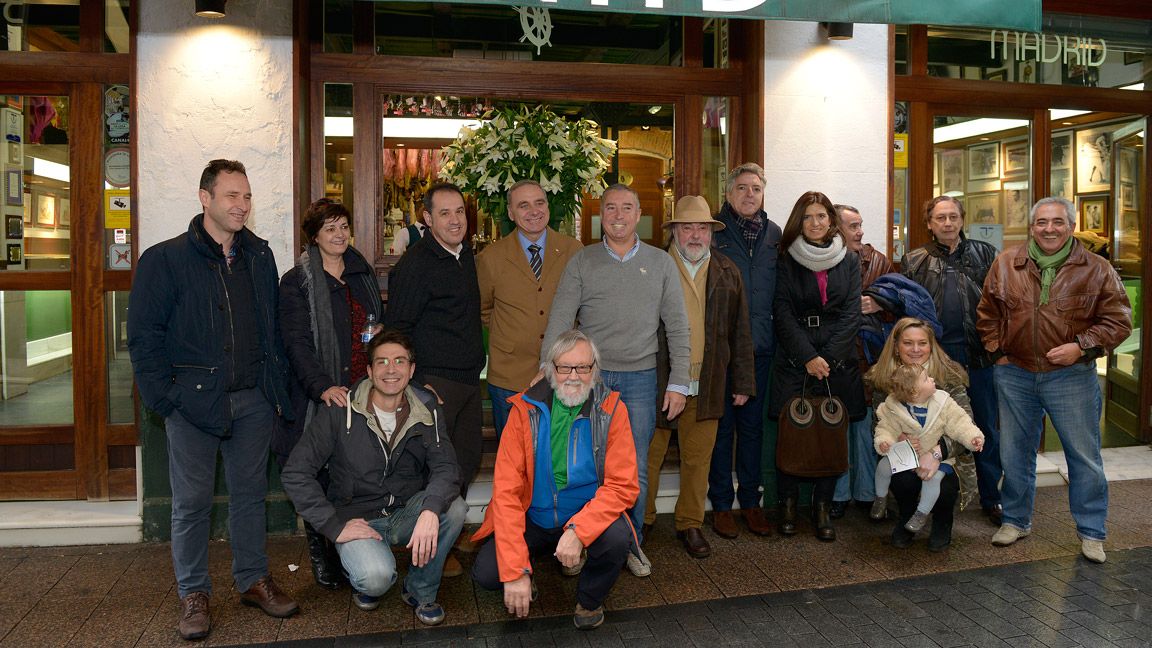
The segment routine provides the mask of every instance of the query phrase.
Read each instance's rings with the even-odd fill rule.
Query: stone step
[[[136,501],[97,502],[70,500],[66,501],[38,501],[0,502],[0,546],[53,546],[136,543],[142,542],[142,522],[140,504]]]

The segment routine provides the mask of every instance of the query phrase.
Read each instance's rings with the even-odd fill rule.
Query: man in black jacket
[[[402,600],[414,607],[418,620],[427,625],[441,624],[445,615],[436,600],[445,559],[464,523],[467,508],[459,496],[459,471],[440,407],[431,393],[409,384],[415,369],[410,339],[398,331],[385,329],[368,343],[369,376],[355,385],[346,407],[320,407],[290,456],[281,477],[286,491],[304,520],[337,544],[337,551],[354,591],[353,600],[360,609],[373,610],[397,578],[396,562],[389,545],[404,544],[411,550],[412,563],[401,591]],[[315,476],[326,465],[331,479],[326,492]]]
[[[275,618],[296,614],[298,605],[278,588],[269,574],[265,543],[265,506],[269,444],[276,414],[291,417],[287,396],[287,368],[277,324],[277,269],[269,244],[245,228],[253,197],[243,164],[229,160],[212,160],[201,174],[199,196],[204,212],[193,218],[186,233],[151,247],[140,258],[132,290],[128,326],[128,344],[138,388],[145,406],[165,418],[172,497],[171,539],[174,568],[183,607],[178,631],[186,639],[201,639],[210,632],[208,550],[217,453],[222,455],[229,500],[229,534],[232,547],[234,584],[244,604],[256,606]]]
[[[963,232],[965,212],[961,202],[950,196],[940,196],[928,201],[925,210],[925,222],[935,240],[906,254],[902,262],[903,274],[925,288],[932,296],[943,331],[939,342],[946,353],[968,371],[970,383],[968,389],[974,420],[985,436],[984,450],[974,455],[982,510],[994,525],[1000,526],[1003,511],[999,483],[1003,472],[999,452],[998,400],[994,382],[991,356],[986,352],[976,327],[977,307],[980,302],[985,278],[997,254],[995,247],[983,241],[968,239]]]

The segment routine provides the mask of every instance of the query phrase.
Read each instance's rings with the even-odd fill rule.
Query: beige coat
[[[902,433],[910,438],[918,438],[921,448],[926,450],[940,442],[942,436],[946,436],[962,444],[971,451],[973,439],[984,437],[982,433],[973,422],[971,418],[947,392],[938,389],[929,401],[927,418],[924,427],[911,415],[905,405],[890,394],[876,410],[877,421],[874,433],[874,446],[879,453],[881,443],[894,444]],[[954,463],[954,457],[949,457],[944,463]]]
[[[487,378],[489,384],[516,392],[523,391],[539,369],[542,341],[548,322],[552,301],[566,265],[573,255],[583,247],[579,241],[548,228],[540,280],[536,280],[515,230],[487,247],[475,258],[480,290],[482,323],[489,328],[489,356]]]

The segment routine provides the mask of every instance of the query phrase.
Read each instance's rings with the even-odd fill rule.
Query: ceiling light
[[[654,105],[648,108],[648,113],[652,115],[656,115],[662,110],[662,106],[658,105]]]
[[[225,17],[225,6],[226,0],[195,0],[195,15],[199,17],[208,18],[221,18]]]
[[[854,25],[850,22],[821,22],[820,27],[826,32],[826,37],[830,40],[849,40],[853,38]]]

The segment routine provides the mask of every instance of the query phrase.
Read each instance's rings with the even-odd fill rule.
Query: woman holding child
[[[931,511],[932,523],[928,549],[935,552],[943,551],[950,545],[955,505],[959,497],[962,508],[970,502],[975,492],[975,473],[971,455],[963,445],[943,434],[937,443],[925,447],[915,435],[907,437],[918,453],[919,469],[892,474],[890,487],[899,507],[899,516],[892,534],[892,545],[901,548],[909,546],[916,532],[906,527],[916,514],[924,483],[935,482],[939,487],[939,494]],[[933,329],[926,323],[916,318],[903,318],[897,322],[877,361],[864,377],[874,389],[873,402],[878,412],[894,389],[894,381],[903,378],[897,370],[904,366],[922,366],[924,371],[905,372],[918,376],[922,374],[934,382],[934,387],[945,392],[963,412],[970,424],[971,408],[967,390],[968,378],[963,368],[949,358],[938,344]],[[873,508],[873,519],[883,519],[884,507],[880,505]],[[911,389],[905,389],[908,400],[916,400]],[[878,504],[887,495],[877,491]],[[943,477],[937,477],[942,465],[946,465]]]

